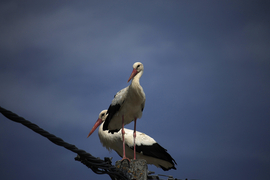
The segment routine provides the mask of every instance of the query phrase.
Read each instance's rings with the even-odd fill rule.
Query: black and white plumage
[[[141,77],[143,73],[144,67],[142,63],[138,62],[136,62],[133,66],[133,70],[128,81],[129,82],[132,78],[132,81],[130,85],[123,89],[118,92],[117,93],[114,97],[111,104],[108,109],[108,115],[105,121],[103,128],[103,130],[109,130],[109,132],[118,132],[122,127],[122,117],[124,114],[124,125],[128,124],[138,118],[141,118],[145,103],[145,94],[142,87],[140,85],[139,80]]]
[[[147,164],[152,164],[157,167],[161,168],[165,171],[172,169],[176,169],[175,167],[176,163],[174,159],[168,154],[166,149],[159,145],[154,139],[147,135],[141,132],[137,131],[136,134],[137,134],[135,146],[136,146],[136,153],[137,159],[145,159],[147,162]],[[103,146],[107,148],[110,152],[112,149],[117,152],[119,156],[123,157],[123,152],[122,145],[123,141],[122,136],[122,131],[116,132],[114,134],[108,133],[108,130],[103,130],[104,122],[107,116],[107,110],[103,110],[99,115],[99,117],[89,134],[88,137],[93,133],[98,126],[100,126],[98,133],[99,138]],[[134,155],[134,146],[133,131],[125,128],[125,141],[126,153],[126,157],[131,159]]]
[[[127,158],[125,156],[124,133],[125,135],[124,129],[124,125],[128,124],[134,120],[134,131],[133,136],[135,142],[136,134],[136,122],[137,118],[141,118],[145,103],[145,94],[141,86],[139,81],[143,73],[144,67],[142,63],[138,62],[133,64],[133,70],[128,80],[128,83],[132,79],[131,84],[127,87],[119,91],[114,97],[111,104],[108,109],[107,113],[108,115],[105,121],[103,126],[103,130],[108,130],[109,134],[110,133],[118,132],[122,128],[123,144],[123,148],[124,154],[123,159]],[[136,159],[136,155],[135,151],[136,147],[134,145],[134,159]]]

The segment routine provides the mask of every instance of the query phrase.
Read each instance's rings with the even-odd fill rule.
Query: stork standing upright
[[[176,169],[175,166],[177,164],[170,154],[168,154],[166,149],[159,145],[154,139],[147,135],[138,131],[136,132],[137,136],[137,139],[136,143],[133,143],[133,131],[125,128],[125,138],[126,156],[131,159],[134,156],[133,151],[134,146],[137,146],[136,151],[137,159],[145,159],[147,162],[147,164],[152,164],[159,168],[161,168],[165,171],[172,169]],[[87,137],[88,137],[95,131],[98,126],[100,126],[99,129],[98,134],[101,144],[109,150],[113,149],[117,152],[119,156],[123,157],[123,150],[121,146],[123,142],[122,135],[121,131],[113,133],[115,134],[108,133],[108,130],[103,130],[105,120],[107,116],[107,109],[100,112],[98,119],[93,127]]]
[[[118,132],[122,127],[123,149],[123,159],[127,159],[125,153],[125,139],[124,137],[125,133],[124,129],[124,125],[128,124],[132,121],[134,121],[134,130],[133,137],[135,143],[136,135],[136,122],[137,118],[141,118],[145,103],[145,94],[141,86],[139,81],[143,73],[144,67],[141,62],[137,62],[133,64],[133,70],[128,80],[128,83],[132,79],[131,84],[127,87],[119,91],[114,97],[111,104],[108,109],[107,113],[108,115],[103,126],[103,130],[108,130],[109,134],[110,133]],[[136,148],[134,142],[134,159],[136,159]]]

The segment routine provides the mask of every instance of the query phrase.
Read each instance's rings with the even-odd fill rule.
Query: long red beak
[[[102,119],[99,118],[94,125],[92,129],[88,135],[87,138],[91,135],[102,122]]]
[[[128,80],[128,82],[139,72],[135,69],[134,68]]]

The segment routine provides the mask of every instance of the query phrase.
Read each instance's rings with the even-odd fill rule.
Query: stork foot
[[[128,160],[130,163],[130,159],[126,157],[123,157],[121,161]]]
[[[121,160],[121,165],[122,167],[126,167],[130,168],[130,164],[131,162],[129,158],[126,157]]]

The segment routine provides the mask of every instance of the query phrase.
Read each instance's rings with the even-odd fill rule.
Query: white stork
[[[136,145],[136,151],[137,159],[145,159],[147,162],[147,164],[152,164],[159,168],[161,168],[165,171],[172,169],[176,169],[175,166],[177,164],[173,158],[168,154],[166,149],[159,145],[154,139],[147,135],[138,131],[137,132],[137,140],[135,145],[133,143],[133,131],[125,128],[125,140],[126,154],[127,158],[133,158],[133,150],[134,146]],[[98,133],[100,141],[104,147],[106,147],[109,151],[114,150],[118,153],[119,156],[123,157],[123,153],[122,144],[123,143],[122,136],[122,132],[120,131],[113,134],[109,133],[108,134],[108,130],[103,130],[104,122],[107,116],[107,109],[100,112],[98,119],[90,132],[87,137],[89,137],[95,130],[100,125]]]
[[[107,132],[111,133],[118,132],[122,127],[123,149],[123,159],[127,159],[125,153],[125,140],[124,136],[125,134],[124,129],[124,125],[128,124],[132,121],[134,121],[134,130],[133,137],[135,143],[136,133],[136,122],[137,118],[141,118],[145,103],[145,94],[142,87],[140,85],[139,80],[143,73],[144,67],[141,62],[137,62],[133,64],[133,70],[128,80],[128,83],[132,79],[131,84],[127,87],[119,91],[114,97],[111,104],[108,109],[107,113],[108,115],[103,126],[103,130],[110,130]],[[136,159],[136,148],[134,143],[134,159]]]

